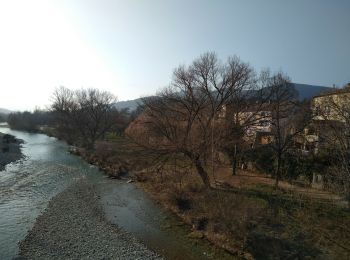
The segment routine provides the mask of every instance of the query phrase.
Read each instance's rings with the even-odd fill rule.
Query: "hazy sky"
[[[169,83],[173,69],[180,64],[188,63],[205,51],[214,51],[223,59],[236,54],[259,70],[266,67],[276,70],[282,69],[291,77],[294,82],[329,86],[333,84],[342,85],[350,81],[350,1],[346,0],[270,0],[233,0],[229,1],[211,0],[123,0],[0,0],[0,107],[11,109],[32,109],[36,106],[43,107],[49,103],[54,88],[62,85],[71,88],[94,87],[110,91],[118,96],[120,100],[131,99],[150,94]]]

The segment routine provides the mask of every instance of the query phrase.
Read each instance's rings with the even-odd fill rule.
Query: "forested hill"
[[[4,114],[8,114],[12,112],[13,111],[7,110],[9,109],[0,108],[0,113]]]
[[[323,92],[331,90],[331,88],[329,87],[314,85],[302,84],[296,83],[292,83],[297,91],[299,95],[299,100],[309,99]],[[116,103],[116,108],[120,110],[128,108],[130,111],[134,111],[142,102],[141,98],[136,99],[124,101],[120,101]]]
[[[294,87],[297,91],[299,95],[299,100],[309,99],[324,92],[331,90],[331,89],[332,88],[323,86],[311,85],[305,84],[293,83]]]
[[[142,103],[141,97],[137,99],[124,101],[120,101],[115,104],[115,106],[118,110],[127,109],[127,108],[131,111],[135,111],[138,106],[138,105]]]

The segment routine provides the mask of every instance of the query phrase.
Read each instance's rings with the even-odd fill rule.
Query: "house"
[[[257,105],[253,103],[244,108],[239,108],[237,112],[235,106],[231,106],[230,104],[223,106],[219,114],[219,120],[226,118],[226,120],[230,121],[234,124],[239,124],[243,128],[245,141],[253,145],[258,144],[269,144],[272,140],[271,136],[272,124],[272,117],[271,108],[269,103],[257,106]]]
[[[312,101],[313,121],[335,121],[344,122],[348,116],[348,114],[345,114],[350,112],[350,82],[345,87],[341,89],[337,89],[330,92],[319,95],[314,97]]]
[[[331,128],[345,129],[349,127],[350,113],[350,82],[344,88],[338,89],[334,89],[331,91],[318,95],[313,98],[311,103],[312,117],[312,122],[307,130],[307,134],[305,134],[305,145],[304,149],[307,151],[312,151],[317,153],[319,146],[324,144],[323,140],[332,140],[332,132]]]
[[[241,116],[241,121],[246,123],[245,129],[246,139],[248,139],[256,145],[263,144],[267,144],[271,143],[273,139],[271,134],[272,128],[272,114],[266,105],[265,107],[257,111],[252,107],[251,111],[246,111],[241,113],[240,118]]]

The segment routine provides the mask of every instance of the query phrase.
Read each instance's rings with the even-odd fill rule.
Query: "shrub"
[[[170,199],[173,204],[181,211],[186,211],[191,209],[192,207],[192,205],[191,200],[187,194],[183,192],[179,192],[175,190],[174,189],[170,195]]]
[[[249,161],[253,163],[254,167],[259,171],[268,174],[273,174],[275,169],[275,161],[274,153],[271,146],[267,145],[263,145],[265,146],[260,146],[254,149],[249,150],[245,153],[244,158],[245,161]]]

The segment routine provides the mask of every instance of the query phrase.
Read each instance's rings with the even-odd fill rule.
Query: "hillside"
[[[309,99],[324,92],[331,90],[331,88],[329,87],[313,85],[303,84],[296,83],[292,83],[297,91],[299,95],[299,100]]]
[[[323,92],[331,90],[331,88],[329,87],[314,85],[302,84],[296,83],[292,83],[297,91],[299,95],[299,100],[309,99],[313,97],[322,93]],[[116,108],[120,110],[128,108],[131,111],[135,111],[138,106],[138,105],[142,103],[142,100],[143,99],[139,98],[137,99],[124,101],[120,101],[115,104]]]
[[[141,102],[141,98],[139,98],[137,99],[124,101],[120,101],[115,104],[115,107],[119,110],[125,109],[129,109],[129,111],[134,111],[142,101]]]
[[[7,114],[11,113],[13,111],[7,110],[9,109],[0,108],[0,113]]]

